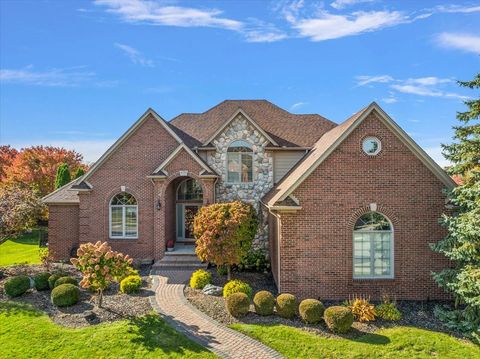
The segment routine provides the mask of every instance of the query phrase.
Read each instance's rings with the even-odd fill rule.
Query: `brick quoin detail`
[[[431,272],[447,267],[449,263],[444,257],[431,251],[429,244],[436,242],[445,236],[445,231],[437,222],[444,210],[445,198],[441,190],[445,187],[396,136],[379,120],[373,111],[349,136],[294,192],[294,196],[299,199],[302,209],[295,213],[281,213],[280,275],[281,291],[294,293],[302,297],[317,297],[321,299],[344,299],[355,294],[368,295],[377,300],[384,293],[400,299],[419,300],[449,298],[432,280]],[[368,280],[353,280],[353,228],[356,220],[361,214],[370,211],[370,203],[376,203],[378,212],[382,213],[391,220],[394,228],[394,279]],[[366,156],[361,149],[361,141],[367,136],[375,136],[382,140],[382,151],[376,156]]]

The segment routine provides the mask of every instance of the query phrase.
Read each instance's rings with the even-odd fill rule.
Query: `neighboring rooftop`
[[[233,116],[235,112],[241,109],[281,146],[292,147],[312,147],[317,140],[326,132],[337,126],[335,123],[317,114],[293,114],[281,108],[266,100],[226,100],[202,113],[182,113],[169,122],[172,127],[187,144],[192,145],[204,144],[221,126]]]

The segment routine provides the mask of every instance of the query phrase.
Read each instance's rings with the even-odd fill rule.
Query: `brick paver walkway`
[[[198,343],[224,358],[243,359],[283,358],[280,354],[255,340],[248,337],[223,325],[204,314],[190,304],[185,297],[183,292],[185,284],[191,274],[191,271],[183,270],[174,270],[152,275],[153,285],[155,295],[150,298],[152,306],[162,315],[164,319],[176,329]]]

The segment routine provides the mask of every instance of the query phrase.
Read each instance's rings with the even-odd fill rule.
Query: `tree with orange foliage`
[[[18,151],[14,148],[8,145],[4,145],[0,146],[0,182],[3,182],[6,177],[6,170],[12,163],[15,158],[18,154]]]
[[[53,191],[55,178],[57,169],[60,164],[65,163],[73,170],[86,167],[82,162],[83,156],[74,150],[49,146],[35,146],[23,149],[14,157],[9,166],[5,168],[5,178],[4,182],[15,183],[20,183],[28,185],[37,189],[40,196],[44,196]]]

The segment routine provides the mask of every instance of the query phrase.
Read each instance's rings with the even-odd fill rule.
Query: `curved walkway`
[[[185,297],[183,292],[185,284],[191,275],[191,271],[179,270],[173,270],[151,275],[153,282],[153,288],[155,295],[150,297],[151,304],[155,310],[159,312],[168,323],[191,339],[202,345],[223,358],[244,359],[283,358],[280,354],[255,340],[248,337],[221,324],[201,312],[190,304]]]

